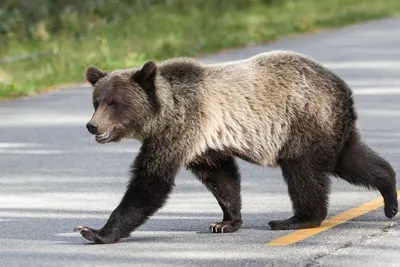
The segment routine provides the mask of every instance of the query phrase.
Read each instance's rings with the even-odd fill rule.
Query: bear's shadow
[[[85,243],[77,241],[78,233],[74,233],[73,230],[77,225],[84,225],[97,229],[102,227],[108,218],[109,213],[105,212],[96,212],[95,214],[104,217],[103,219],[82,219],[82,216],[77,217],[72,212],[70,217],[64,215],[69,211],[62,212],[54,210],[40,210],[48,214],[55,213],[63,214],[63,216],[45,217],[37,217],[31,216],[22,217],[2,216],[1,226],[0,239],[29,240],[53,240],[59,243]],[[144,224],[134,231],[131,238],[121,240],[121,242],[150,242],[166,240],[173,238],[175,232],[191,232],[203,235],[214,235],[209,230],[209,224],[220,221],[222,214],[214,213],[186,213],[159,213],[164,217],[172,217],[171,219],[157,218],[151,218]],[[270,231],[268,224],[269,220],[289,217],[291,213],[243,213],[243,224],[240,230],[255,230]],[[135,236],[134,232],[145,232],[147,233]],[[24,212],[21,210],[13,209],[14,212]],[[171,232],[171,235],[165,236],[165,232]],[[10,211],[10,209],[0,209],[0,211]],[[157,236],[157,232],[164,233]],[[87,214],[94,213],[89,211]],[[185,219],[179,219],[180,216]],[[147,232],[151,232],[148,236]]]

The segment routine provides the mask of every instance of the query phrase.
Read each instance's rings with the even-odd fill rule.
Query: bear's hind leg
[[[326,173],[318,171],[311,164],[298,161],[286,160],[280,163],[282,169],[282,173],[288,186],[288,190],[292,203],[294,213],[293,217],[283,220],[271,221],[269,224],[272,230],[288,230],[309,228],[318,227],[326,217],[327,213],[328,200],[328,196],[330,188],[330,181],[328,176]]]
[[[367,145],[363,143],[359,134],[355,129],[350,134],[340,155],[335,170],[336,175],[351,184],[359,186],[364,186],[371,189],[378,189],[383,197],[384,201],[384,211],[387,218],[392,218],[398,213],[398,199],[396,185],[396,174],[390,163],[373,150]]]
[[[241,213],[240,177],[237,165],[233,157],[223,156],[216,153],[215,155],[209,155],[194,163],[189,164],[188,167],[195,175],[213,194],[216,198],[223,212],[223,221],[216,223],[210,225],[210,231],[217,233],[225,233],[234,232],[238,230],[242,224]]]

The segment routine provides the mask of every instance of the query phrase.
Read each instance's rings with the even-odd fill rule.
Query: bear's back
[[[257,55],[248,59],[204,66],[204,70],[201,90],[204,90],[202,118],[204,142],[205,146],[222,150],[228,147],[240,154],[248,155],[252,161],[257,162],[263,165],[275,166],[280,153],[286,148],[293,154],[302,154],[305,146],[316,144],[315,138],[325,136],[327,140],[335,139],[341,135],[340,130],[343,126],[343,118],[351,107],[352,103],[345,102],[351,97],[351,92],[343,81],[331,72],[309,58],[298,53],[285,51],[274,51]]]

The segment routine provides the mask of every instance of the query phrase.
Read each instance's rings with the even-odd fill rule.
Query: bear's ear
[[[143,88],[148,89],[148,87],[152,87],[154,86],[154,82],[156,75],[157,71],[157,67],[156,63],[152,61],[148,61],[148,62],[144,64],[142,68],[138,71],[135,72],[132,76],[132,80],[142,86]]]
[[[106,76],[107,74],[106,72],[102,71],[97,68],[93,66],[91,66],[86,69],[85,77],[86,75],[86,80],[94,86],[97,82],[100,79]]]

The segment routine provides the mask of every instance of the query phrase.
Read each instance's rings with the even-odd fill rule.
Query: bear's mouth
[[[96,137],[95,136],[97,142],[101,143],[105,143],[111,139],[111,132],[109,131],[107,131],[101,134],[97,134]]]

